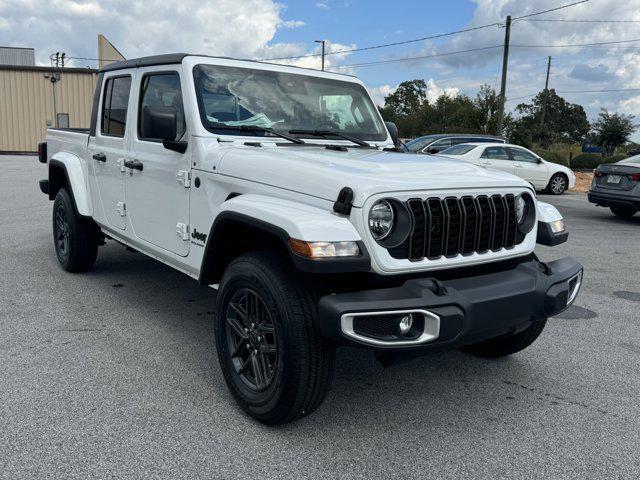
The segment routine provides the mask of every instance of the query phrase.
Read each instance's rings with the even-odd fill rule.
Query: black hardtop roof
[[[183,59],[188,56],[192,56],[222,59],[235,60],[260,64],[268,64],[298,68],[304,70],[310,70],[316,72],[320,70],[290,65],[275,64],[265,61],[235,58],[231,57],[215,56],[200,54],[178,53],[171,53],[159,55],[142,57],[113,63],[107,65],[100,69],[100,72],[105,72],[124,69],[152,66],[176,64],[182,63]],[[355,77],[352,75],[337,73],[337,75]],[[336,74],[336,72],[327,72],[329,73]]]

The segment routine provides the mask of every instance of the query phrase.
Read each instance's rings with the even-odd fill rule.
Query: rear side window
[[[127,112],[131,83],[131,76],[124,76],[122,77],[112,77],[107,80],[105,85],[103,101],[102,116],[101,133],[105,135],[123,137],[125,132]]]
[[[152,107],[166,107],[171,108],[175,111],[177,120],[176,131],[176,140],[180,140],[183,136],[186,130],[185,116],[179,74],[176,72],[165,73],[149,74],[142,79],[141,98],[138,114],[138,135],[141,140],[152,140],[143,137],[140,130],[140,117],[143,107],[147,106]]]

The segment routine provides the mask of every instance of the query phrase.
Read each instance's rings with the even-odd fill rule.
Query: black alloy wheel
[[[260,295],[251,289],[244,288],[237,291],[233,296],[230,302],[226,313],[227,330],[227,340],[232,364],[236,373],[245,385],[254,391],[261,392],[268,388],[274,380],[278,364],[278,341],[272,316]]]
[[[61,204],[57,206],[55,213],[54,236],[56,243],[56,251],[59,257],[59,258],[66,259],[69,254],[69,232],[70,230],[68,217],[64,205]]]

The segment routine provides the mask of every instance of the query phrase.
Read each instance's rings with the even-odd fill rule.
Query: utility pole
[[[504,46],[503,57],[502,74],[500,98],[500,104],[498,114],[497,131],[497,135],[502,135],[503,130],[504,112],[506,96],[506,91],[507,73],[508,63],[509,47],[511,24],[512,21],[511,16],[507,16],[506,21]]]
[[[323,72],[325,69],[325,40],[315,40],[315,43],[320,43],[321,45],[322,50],[321,57],[321,68]]]
[[[544,125],[548,96],[548,92],[550,75],[551,61],[552,57],[550,55],[548,58],[546,77],[545,88],[543,94],[543,99],[540,126],[540,132],[542,136],[544,129]]]

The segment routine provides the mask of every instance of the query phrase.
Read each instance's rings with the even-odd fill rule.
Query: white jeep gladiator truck
[[[206,285],[217,287],[215,329],[217,352],[226,383],[241,407],[259,421],[273,425],[291,421],[314,411],[322,402],[331,384],[335,347],[346,344],[374,350],[382,362],[455,347],[488,358],[508,355],[526,348],[539,336],[548,318],[566,309],[576,299],[582,280],[582,266],[571,256],[544,264],[532,253],[536,244],[555,245],[567,239],[562,217],[554,207],[538,202],[530,184],[512,175],[434,156],[429,162],[398,150],[396,126],[384,122],[360,80],[350,76],[274,64],[182,54],[170,54],[118,62],[102,68],[97,81],[89,130],[48,129],[46,141],[39,145],[40,162],[47,164],[48,176],[39,186],[53,203],[53,234],[56,255],[64,270],[84,272],[94,264],[99,246],[109,239],[165,263]]]

